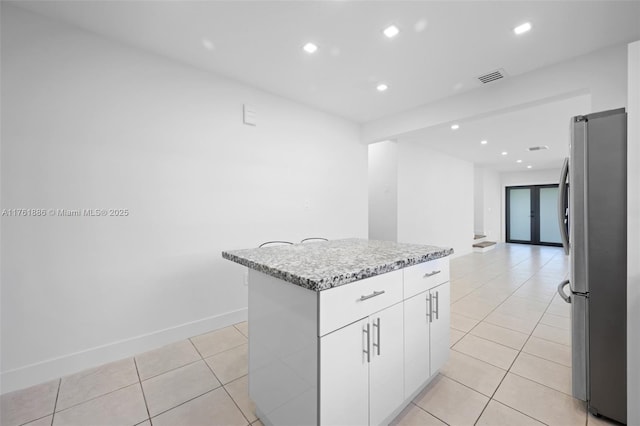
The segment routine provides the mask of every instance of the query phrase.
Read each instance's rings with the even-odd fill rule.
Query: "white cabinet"
[[[369,317],[372,324],[371,347],[371,361],[369,365],[369,377],[370,425],[379,425],[384,423],[404,401],[403,382],[404,369],[403,346],[403,303],[399,303]]]
[[[450,283],[446,282],[435,287],[420,293],[404,301],[404,323],[405,337],[404,344],[405,384],[404,389],[406,398],[411,397],[445,364],[449,356],[450,290]]]
[[[403,303],[398,303],[366,318],[324,336],[320,340],[320,424],[325,425],[379,425],[384,423],[404,401],[403,388],[404,365],[403,350]]]
[[[430,327],[430,374],[433,375],[446,363],[449,357],[450,337],[450,285],[448,282],[430,290],[430,296],[432,304],[432,309]]]
[[[367,329],[371,334],[371,326],[368,317],[320,338],[320,400],[321,408],[320,417],[322,425],[367,425],[369,421],[369,365],[365,351],[367,340]]]
[[[447,360],[449,351],[449,259],[442,258],[321,291],[314,292],[251,269],[249,280],[249,325],[250,329],[249,356],[249,392],[256,406],[256,412],[265,424],[298,426],[309,425],[363,426],[387,424],[402,410]]]

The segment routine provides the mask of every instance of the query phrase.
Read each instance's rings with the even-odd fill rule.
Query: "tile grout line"
[[[241,414],[245,419],[247,421],[247,425],[251,425],[251,423],[238,404],[228,391],[223,383],[217,376],[210,365],[205,361],[205,363],[211,372],[221,385],[222,388],[229,397]],[[228,384],[240,378],[237,378],[227,383]],[[240,377],[244,377],[244,375]]]
[[[481,323],[493,312],[506,302],[511,296],[532,278],[547,264],[556,256],[553,256],[539,268],[538,271],[526,280],[511,293],[511,295],[497,306],[467,332],[460,340],[461,340]],[[474,423],[474,426],[479,421],[491,400],[493,400],[496,393],[499,388],[509,373],[512,367],[516,360],[519,356],[523,349],[520,349],[507,370],[505,374],[500,381],[498,385],[485,405],[477,418]],[[552,301],[551,299],[548,303],[547,307],[532,330],[531,331],[528,336],[522,347],[523,348],[529,340],[531,336],[548,307]],[[513,409],[512,407],[508,406],[508,407]]]
[[[137,361],[135,357],[133,358],[136,371],[138,378],[138,380],[142,394],[145,405],[146,411],[147,411],[148,419],[151,425],[154,423],[151,420],[151,418],[149,409],[144,389],[144,387],[142,386],[142,382],[137,364]]]
[[[56,412],[57,405],[59,397],[61,386],[62,378],[60,378],[58,382],[58,387],[54,404],[54,409],[52,414],[51,425],[52,426],[53,426]]]
[[[526,340],[516,356],[509,367],[506,374],[505,374],[496,388],[493,393],[489,400],[483,409],[480,415],[474,424],[475,425],[482,415],[491,400],[494,400],[495,395],[509,373],[516,375],[516,373],[511,373],[511,369],[522,352],[522,350],[526,345],[532,336],[541,319],[544,314],[548,309],[552,302],[553,297],[548,303],[546,308],[542,315],[534,327],[529,334]],[[501,402],[496,399],[496,402],[500,403],[510,408],[515,410],[516,409],[508,405]],[[542,423],[547,424],[540,420],[533,417],[526,415],[531,418]],[[550,260],[545,263],[545,265],[551,261],[555,255]],[[550,389],[550,387],[542,385]],[[518,375],[519,377],[523,376]],[[526,378],[524,379],[531,380]],[[542,269],[543,265],[540,269]],[[536,383],[538,382],[532,381]],[[517,410],[516,411],[521,412]]]

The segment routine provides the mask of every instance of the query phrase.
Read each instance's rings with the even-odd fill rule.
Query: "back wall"
[[[55,209],[44,217],[2,216],[2,283],[1,370],[3,393],[246,319],[247,291],[243,283],[245,268],[221,259],[221,250],[254,247],[267,239],[299,240],[310,235],[331,238],[367,237],[367,147],[360,143],[358,125],[284,99],[19,9],[5,3],[2,7],[2,156],[1,187],[2,209]],[[126,216],[63,216],[56,210],[117,209],[126,211]],[[257,127],[242,124],[242,104],[252,103],[257,111]]]

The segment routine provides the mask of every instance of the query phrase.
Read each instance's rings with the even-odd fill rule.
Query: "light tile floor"
[[[571,360],[569,307],[556,294],[556,286],[568,273],[568,260],[558,248],[502,244],[490,252],[470,254],[451,260],[451,358],[437,377],[394,421],[393,425],[567,425],[601,425],[608,421],[588,415],[583,403],[571,397]],[[248,396],[247,357],[247,322],[187,339],[143,354],[1,396],[1,426],[29,425],[34,426],[69,425],[92,426],[111,425],[150,426],[261,425]]]

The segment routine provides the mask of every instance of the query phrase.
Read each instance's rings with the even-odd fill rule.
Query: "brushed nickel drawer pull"
[[[429,273],[425,273],[423,277],[423,278],[427,278],[438,274],[441,273],[441,270],[436,270]]]
[[[385,293],[384,289],[383,291],[375,291],[371,294],[364,296],[366,295],[361,296],[359,300],[362,301],[375,297],[381,295]]]

